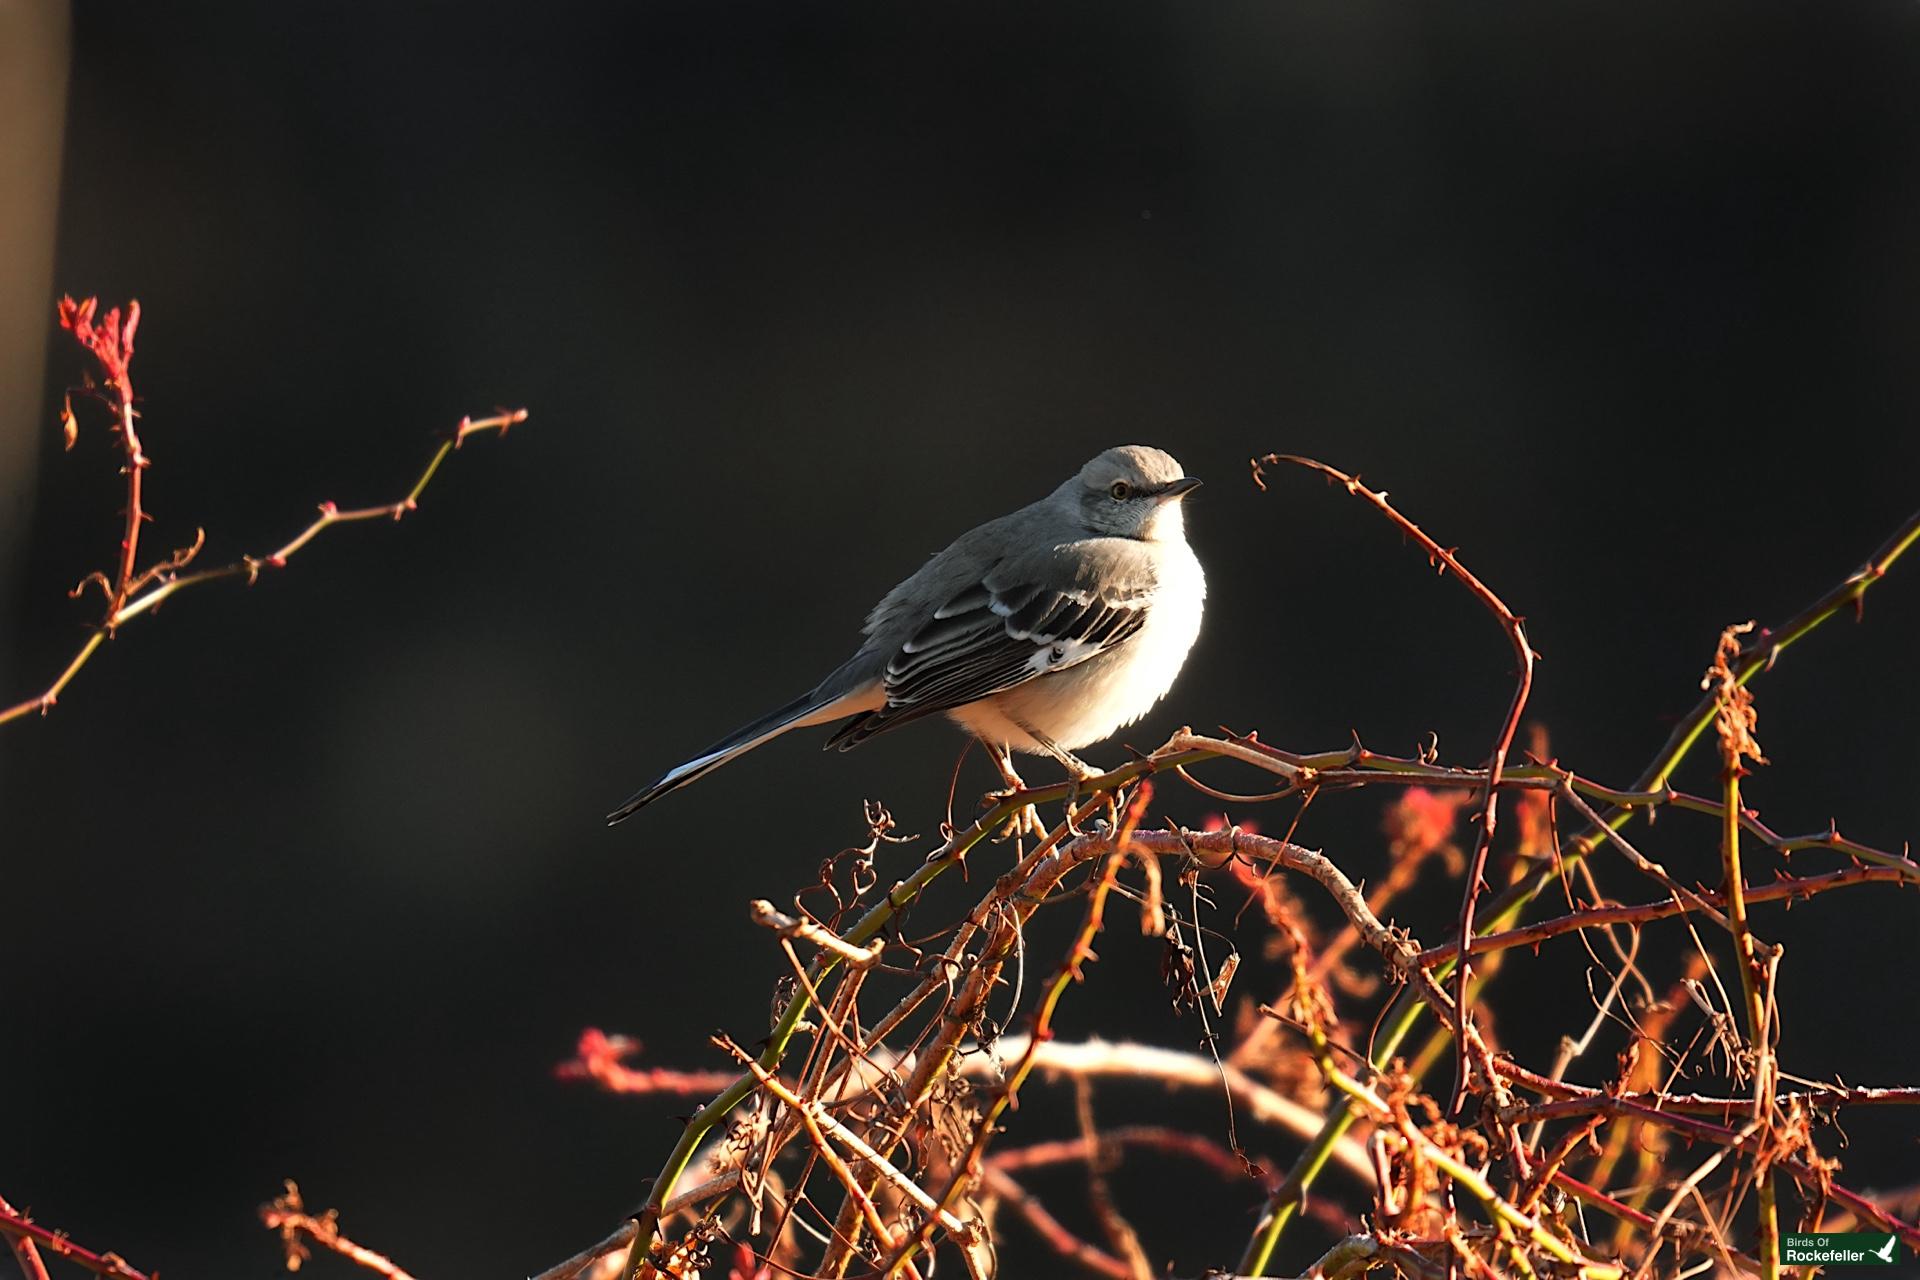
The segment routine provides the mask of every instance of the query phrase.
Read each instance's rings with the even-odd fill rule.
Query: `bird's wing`
[[[827,744],[847,749],[878,733],[925,716],[963,706],[1090,659],[1126,641],[1143,626],[1153,584],[1150,562],[1130,546],[1108,546],[1121,540],[1097,538],[999,562],[967,584],[946,594],[930,616],[919,619],[890,653],[884,671],[885,704],[846,723]]]

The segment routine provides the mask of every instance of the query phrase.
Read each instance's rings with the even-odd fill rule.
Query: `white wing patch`
[[[1027,664],[1028,669],[1036,675],[1064,669],[1094,656],[1103,650],[1103,645],[1081,638],[1074,638],[1051,643],[1042,642]]]

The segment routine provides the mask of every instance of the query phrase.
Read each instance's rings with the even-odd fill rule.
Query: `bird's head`
[[[1111,448],[1092,459],[1058,493],[1076,506],[1084,526],[1093,534],[1149,541],[1177,540],[1184,535],[1181,500],[1201,482],[1185,475],[1179,463],[1166,452],[1148,446],[1130,445]]]

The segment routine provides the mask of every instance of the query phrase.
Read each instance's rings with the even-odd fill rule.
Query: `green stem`
[[[1740,847],[1740,755],[1732,745],[1722,745],[1726,761],[1724,779],[1723,858],[1728,908],[1743,991],[1748,1038],[1755,1057],[1755,1095],[1753,1118],[1764,1126],[1769,1124],[1774,1085],[1770,1035],[1760,969],[1746,907]],[[1762,1280],[1778,1280],[1781,1271],[1774,1175],[1763,1153],[1757,1167],[1757,1227]]]

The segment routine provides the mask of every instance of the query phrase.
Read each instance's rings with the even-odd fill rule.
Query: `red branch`
[[[558,1064],[554,1069],[555,1077],[564,1080],[591,1079],[607,1092],[637,1094],[655,1093],[701,1095],[716,1093],[734,1084],[735,1073],[711,1071],[680,1071],[662,1068],[637,1069],[625,1065],[622,1060],[642,1051],[640,1041],[621,1035],[610,1036],[596,1028],[587,1028],[580,1035],[575,1058]]]
[[[1659,1225],[1654,1217],[1621,1201],[1604,1191],[1556,1169],[1552,1175],[1552,1182],[1579,1199],[1600,1208],[1613,1216],[1650,1233]],[[1686,1238],[1701,1235],[1704,1229],[1696,1224],[1669,1221],[1659,1234],[1669,1237]],[[1759,1271],[1759,1262],[1744,1253],[1729,1250],[1731,1257]]]
[[[1089,1273],[1112,1280],[1134,1280],[1134,1272],[1127,1263],[1076,1235],[1049,1212],[1037,1198],[998,1164],[991,1161],[981,1169],[981,1183],[984,1191],[1010,1205],[1042,1241],[1062,1260],[1073,1262]]]
[[[1657,1092],[1640,1094],[1611,1092],[1539,1074],[1505,1058],[1496,1064],[1501,1075],[1529,1090],[1553,1099],[1590,1105],[1557,1107],[1553,1104],[1514,1107],[1508,1117],[1517,1121],[1548,1116],[1580,1115],[1606,1111],[1610,1102],[1654,1111],[1719,1113],[1752,1109],[1753,1097],[1739,1098]],[[1851,1104],[1920,1104],[1920,1087],[1878,1087],[1823,1084],[1816,1088],[1778,1094],[1774,1100],[1782,1105],[1797,1101],[1816,1111]]]
[[[97,1253],[74,1243],[62,1232],[42,1227],[0,1199],[0,1233],[6,1236],[27,1275],[34,1280],[46,1280],[47,1273],[38,1255],[38,1249],[43,1248],[49,1253],[74,1263],[98,1275],[116,1280],[149,1280],[147,1274],[136,1270],[113,1252]]]
[[[1627,1097],[1603,1094],[1596,1096],[1583,1089],[1581,1113],[1590,1114],[1596,1112],[1651,1124],[1691,1138],[1708,1141],[1728,1152],[1748,1145],[1766,1134],[1744,1134],[1724,1126],[1673,1112],[1665,1098],[1654,1099],[1655,1105],[1646,1105]],[[1796,1157],[1778,1155],[1771,1162],[1790,1173],[1805,1189],[1834,1199],[1883,1230],[1899,1235],[1909,1245],[1920,1249],[1920,1227],[1893,1216],[1866,1197],[1831,1181],[1831,1172]],[[1568,1088],[1522,1069],[1510,1069],[1510,1064],[1501,1064],[1501,1072],[1528,1088],[1549,1092]],[[1878,1101],[1895,1102],[1915,1101],[1908,1090],[1886,1090]],[[1753,1101],[1749,1098],[1742,1105],[1750,1110]]]
[[[1102,1146],[1141,1147],[1163,1155],[1176,1155],[1193,1159],[1231,1181],[1246,1178],[1246,1165],[1220,1144],[1203,1135],[1160,1126],[1120,1126],[1100,1132],[1097,1142],[1081,1137],[1033,1143],[990,1155],[986,1163],[1009,1172],[1055,1164],[1100,1159]]]
[[[32,1238],[22,1235],[8,1234],[7,1240],[27,1280],[49,1280],[44,1263]],[[20,1216],[4,1198],[0,1196],[0,1214],[10,1219]]]
[[[1599,1091],[1583,1092],[1552,1101],[1519,1107],[1502,1117],[1513,1124],[1538,1120],[1612,1113],[1618,1105],[1638,1110],[1729,1115],[1753,1110],[1753,1099],[1689,1094],[1652,1093],[1613,1095]],[[1782,1106],[1796,1102],[1815,1108],[1830,1109],[1845,1105],[1920,1105],[1920,1087],[1906,1086],[1890,1087],[1834,1086],[1772,1095],[1771,1102]],[[1519,1082],[1532,1086],[1532,1076]]]
[[[134,423],[138,415],[129,369],[141,313],[138,300],[129,301],[123,325],[119,307],[111,308],[95,323],[97,299],[91,297],[77,303],[70,297],[63,297],[58,305],[59,324],[96,358],[113,396],[104,397],[115,412],[117,430],[126,461],[123,471],[127,478],[127,502],[124,512],[125,523],[117,574],[109,590],[109,617],[121,608],[133,588],[140,526],[147,518],[142,509],[142,476],[149,464]],[[70,405],[64,429],[73,432]]]
[[[1521,946],[1536,945],[1550,938],[1589,928],[1639,924],[1684,914],[1694,907],[1693,902],[1670,898],[1648,903],[1591,908],[1474,939],[1470,951],[1475,956]],[[1746,888],[1745,897],[1748,902],[1802,900],[1831,889],[1871,883],[1905,883],[1913,877],[1900,867],[1868,866],[1800,878],[1784,878],[1768,885]],[[1456,941],[1427,949],[1418,955],[1419,963],[1429,967],[1457,956],[1459,948]],[[1709,906],[1720,907],[1727,901],[1725,892],[1700,890],[1696,896]]]

